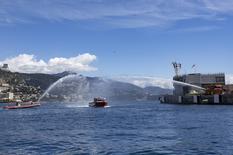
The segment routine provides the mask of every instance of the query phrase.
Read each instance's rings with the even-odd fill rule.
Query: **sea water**
[[[140,102],[131,101],[127,102],[110,102],[110,107],[106,108],[90,108],[85,105],[81,105],[73,103],[68,104],[58,103],[43,103],[40,107],[29,109],[8,110],[0,109],[0,154],[44,154],[48,155],[55,154],[120,154],[178,154],[232,154],[233,150],[233,106],[190,105],[177,105],[161,104],[157,102]]]

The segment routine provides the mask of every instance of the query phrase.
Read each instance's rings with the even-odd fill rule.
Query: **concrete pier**
[[[180,104],[207,104],[224,105],[233,105],[233,95],[225,94],[223,95],[203,95],[183,96],[167,95],[163,96],[160,100],[161,103]]]

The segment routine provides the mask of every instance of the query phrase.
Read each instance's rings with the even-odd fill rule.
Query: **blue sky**
[[[28,67],[28,65],[39,67],[38,72],[42,71],[51,73],[65,70],[66,68],[90,75],[106,76],[133,75],[164,77],[170,77],[174,74],[171,64],[172,61],[178,61],[183,64],[182,73],[192,72],[191,65],[196,64],[198,72],[212,73],[213,72],[226,72],[228,75],[233,73],[231,66],[233,66],[233,1],[227,0],[173,0],[169,1],[161,0],[77,0],[73,1],[69,0],[65,1],[60,0],[40,1],[18,0],[12,1],[0,0],[0,63],[9,62],[16,71],[21,71],[26,68],[29,73],[32,67]],[[35,55],[30,59],[23,57],[22,65],[25,61],[25,65],[17,68],[22,57],[17,57],[22,54]],[[85,53],[90,53],[85,57],[79,58]],[[53,61],[57,56],[60,60]],[[65,65],[61,68],[57,67],[57,64],[61,66]],[[77,63],[79,64],[72,64],[69,62]]]

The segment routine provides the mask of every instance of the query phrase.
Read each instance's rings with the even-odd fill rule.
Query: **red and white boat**
[[[108,105],[108,103],[105,98],[103,98],[97,97],[99,98],[94,98],[94,101],[89,103],[89,107],[104,107]]]
[[[40,106],[40,103],[36,102],[25,102],[19,103],[17,101],[15,105],[5,106],[4,105],[3,109],[18,109],[31,108],[35,107]]]

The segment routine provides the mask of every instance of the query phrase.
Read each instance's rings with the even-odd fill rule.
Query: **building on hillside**
[[[3,100],[13,100],[14,98],[14,94],[10,92],[6,93],[0,93],[0,98],[1,102]]]
[[[7,83],[2,82],[4,81],[0,81],[0,93],[5,91],[9,91],[10,89],[10,85]]]
[[[5,71],[9,71],[9,65],[7,64],[3,64],[1,68],[0,66],[0,69]]]
[[[5,91],[9,90],[9,87],[0,86],[0,93]]]

